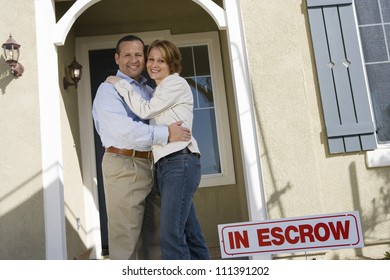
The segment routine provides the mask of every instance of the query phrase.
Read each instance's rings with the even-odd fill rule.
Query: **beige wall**
[[[15,0],[7,4],[7,13],[2,13],[0,20],[2,43],[6,41],[10,33],[21,46],[20,62],[24,65],[25,71],[21,77],[15,78],[11,73],[2,53],[0,59],[0,119],[1,143],[0,159],[0,259],[45,259],[45,239],[42,170],[39,99],[37,79],[37,55],[35,29],[34,1]],[[61,92],[61,123],[63,154],[63,176],[65,203],[67,246],[68,259],[72,259],[86,249],[86,240],[83,186],[81,176],[81,166],[78,119],[77,91],[72,87],[65,91],[60,83],[58,88]],[[66,47],[58,48],[59,60],[59,81],[62,82],[66,67],[74,58],[74,40],[71,32]],[[77,228],[76,219],[79,218],[81,227]],[[15,25],[15,17],[18,17],[18,25]]]
[[[390,245],[390,222],[388,218],[390,168],[368,169],[365,164],[365,153],[354,153],[335,155],[328,155],[322,116],[322,110],[317,83],[306,13],[306,0],[284,0],[282,6],[279,0],[258,1],[244,0],[241,3],[245,29],[251,76],[253,87],[261,148],[261,157],[264,173],[268,209],[270,219],[356,210],[360,211],[365,243],[364,249],[319,252],[322,258],[354,258],[358,255],[375,258],[381,258]]]
[[[0,24],[0,36],[1,44],[5,42],[11,32],[13,37],[21,46],[20,61],[25,69],[23,76],[16,78],[11,74],[8,66],[5,62],[2,49],[0,59],[0,146],[0,259],[45,259],[45,239],[42,182],[42,177],[39,104],[37,81],[37,70],[34,4],[34,1],[15,0],[7,3],[5,8],[1,9]]]

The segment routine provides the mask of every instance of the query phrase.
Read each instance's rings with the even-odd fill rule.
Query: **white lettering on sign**
[[[263,221],[251,223],[240,223],[225,225],[218,225],[219,234],[221,245],[221,253],[223,258],[230,257],[245,256],[264,253],[275,253],[329,249],[352,248],[364,247],[359,215],[358,211],[354,211],[327,215],[312,216]]]

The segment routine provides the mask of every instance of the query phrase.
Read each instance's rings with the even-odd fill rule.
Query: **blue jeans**
[[[197,218],[193,201],[193,196],[197,189],[200,182],[201,175],[200,158],[193,154],[186,154],[176,153],[167,156],[159,160],[156,165],[158,187],[161,195],[160,231],[161,237],[161,247],[162,259],[188,260],[189,259],[210,259],[209,252]]]

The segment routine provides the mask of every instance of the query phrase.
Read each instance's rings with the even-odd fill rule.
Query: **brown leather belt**
[[[148,159],[152,159],[152,151],[138,151],[131,149],[121,149],[113,147],[108,147],[107,149],[106,147],[106,152],[118,154],[131,157],[141,158]]]

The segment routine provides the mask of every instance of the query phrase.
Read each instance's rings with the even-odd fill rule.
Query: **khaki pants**
[[[153,181],[152,160],[124,156],[111,153],[105,153],[103,157],[102,166],[108,223],[109,251],[109,259],[116,260],[137,259],[137,251],[140,244],[140,234],[142,226],[145,208],[145,199],[152,189]]]
[[[141,234],[143,242],[141,247],[139,251],[139,258],[147,260],[157,260],[161,259],[160,238],[160,220],[161,202],[161,198],[155,179],[153,188],[151,192],[146,199],[146,206]]]

